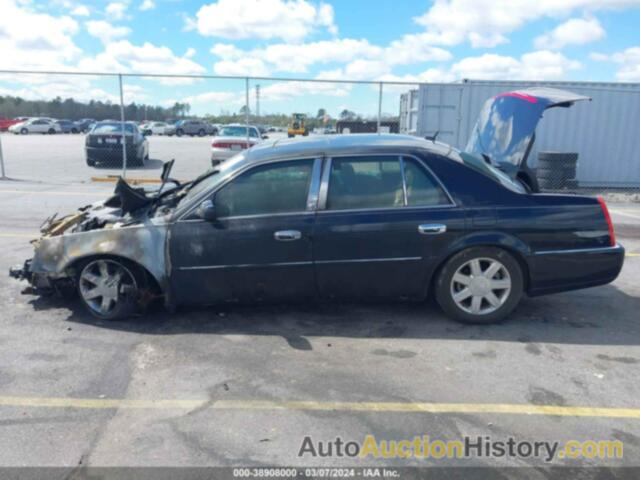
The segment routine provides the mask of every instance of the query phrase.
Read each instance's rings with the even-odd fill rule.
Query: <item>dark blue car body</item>
[[[29,281],[35,294],[75,285],[90,312],[104,319],[124,318],[134,312],[136,301],[149,296],[145,288],[163,296],[166,306],[263,301],[301,301],[309,299],[377,299],[424,300],[432,291],[446,313],[465,322],[487,323],[505,318],[515,307],[523,293],[534,296],[606,284],[616,279],[624,262],[624,248],[617,243],[608,211],[602,199],[585,196],[531,193],[497,166],[512,161],[516,167],[524,162],[543,110],[581,99],[566,92],[546,90],[534,96],[515,91],[490,100],[476,125],[466,152],[432,140],[400,135],[344,135],[264,142],[229,159],[192,182],[149,194],[118,182],[115,196],[106,202],[81,209],[77,214],[48,223],[36,245],[34,257],[10,274]],[[168,181],[173,161],[163,168],[163,182]]]
[[[237,173],[264,163],[304,158],[318,159],[317,181],[312,180],[308,210],[294,213],[251,217],[219,218],[212,222],[199,219],[194,208],[200,202],[215,196],[216,189],[205,192],[194,201],[177,209],[170,227],[169,255],[171,263],[170,289],[173,303],[209,303],[234,300],[299,299],[317,296],[323,298],[389,298],[422,300],[427,296],[436,274],[445,262],[456,253],[474,246],[494,246],[510,252],[521,264],[525,279],[525,291],[532,296],[609,283],[616,278],[623,264],[624,248],[612,244],[607,222],[598,199],[585,196],[534,194],[513,191],[481,172],[453,158],[459,154],[447,146],[418,138],[395,135],[351,135],[264,144],[249,151]],[[331,159],[355,156],[411,157],[418,160],[433,173],[446,189],[452,201],[450,205],[330,211],[323,204],[323,184]],[[274,231],[295,230],[303,234],[300,242],[274,242]],[[446,233],[431,236],[419,235],[418,225],[425,224],[446,224]]]

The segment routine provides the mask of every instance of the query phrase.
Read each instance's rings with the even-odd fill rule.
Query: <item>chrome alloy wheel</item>
[[[107,316],[117,308],[119,302],[125,301],[131,294],[137,292],[137,285],[134,277],[128,269],[118,262],[106,259],[100,259],[88,263],[83,269],[79,278],[79,292],[87,305],[97,316]]]
[[[502,306],[508,298],[512,285],[511,278],[508,271],[503,264],[493,258],[475,258],[468,261],[458,268],[452,278],[450,287],[452,299],[461,310],[474,315],[490,314]]]

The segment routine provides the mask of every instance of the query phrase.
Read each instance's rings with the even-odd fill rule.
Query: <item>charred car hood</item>
[[[535,137],[535,130],[545,110],[554,107],[568,107],[581,100],[589,100],[591,98],[563,90],[550,88],[532,88],[502,93],[486,101],[480,113],[464,151],[480,158],[488,159],[496,166],[506,165],[512,167],[520,167],[526,164],[527,157]]]

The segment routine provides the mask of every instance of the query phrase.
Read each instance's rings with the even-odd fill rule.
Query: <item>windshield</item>
[[[219,136],[246,137],[247,133],[247,127],[239,126],[229,126],[227,127],[223,127],[220,131]],[[253,128],[249,128],[249,137],[258,137],[257,131]]]
[[[485,175],[491,178],[507,188],[517,193],[526,193],[524,187],[497,168],[481,159],[465,152],[460,152],[459,154],[462,159],[464,164]]]
[[[97,124],[92,131],[92,133],[98,133],[102,134],[113,133],[121,133],[122,129],[121,123],[117,123],[105,123]],[[125,124],[125,129],[126,133],[133,133],[133,126],[130,124]]]
[[[212,168],[203,173],[200,177],[208,177],[203,180],[196,183],[193,187],[189,189],[184,197],[183,196],[182,202],[187,202],[196,197],[202,192],[211,188],[212,188],[226,178],[228,173],[232,172],[236,168],[244,162],[245,158],[244,153],[239,153],[214,168]],[[219,172],[214,174],[213,172]]]

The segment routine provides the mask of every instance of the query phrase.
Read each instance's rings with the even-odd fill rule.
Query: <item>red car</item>
[[[0,131],[7,131],[10,126],[20,122],[20,120],[16,119],[10,119],[2,117],[0,117]]]

